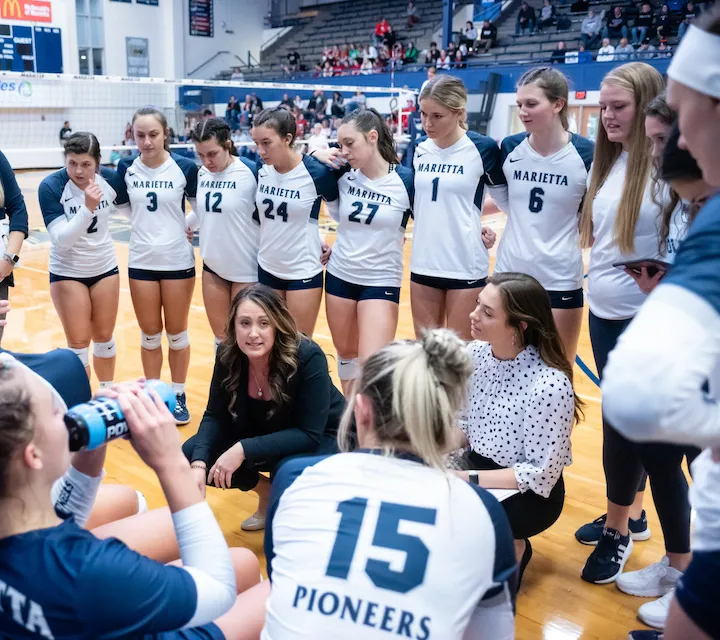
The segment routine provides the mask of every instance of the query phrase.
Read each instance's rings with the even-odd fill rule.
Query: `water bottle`
[[[64,415],[64,421],[69,432],[70,448],[71,452],[96,449],[106,443],[129,434],[129,428],[118,402],[114,399],[102,397],[73,407]],[[147,390],[152,389],[159,395],[171,413],[175,410],[176,396],[169,385],[159,380],[147,380],[144,386]]]

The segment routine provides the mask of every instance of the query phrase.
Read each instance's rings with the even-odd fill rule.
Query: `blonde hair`
[[[0,208],[3,208],[5,205],[5,196],[4,187],[1,179],[0,181]]]
[[[553,103],[559,100],[563,100],[563,106],[558,115],[564,130],[569,130],[568,110],[569,86],[567,77],[559,71],[550,67],[540,67],[531,69],[524,73],[518,81],[516,87],[518,89],[523,86],[534,84],[542,90],[548,101]]]
[[[446,75],[441,75],[430,80],[421,93],[418,100],[428,99],[432,99],[447,109],[455,113],[458,117],[458,123],[464,129],[468,129],[466,108],[467,106],[467,90],[462,80],[454,76]]]
[[[473,369],[463,341],[451,331],[444,329],[433,329],[426,332],[420,340],[392,342],[368,358],[364,365],[341,421],[338,438],[341,450],[348,451],[351,444],[351,431],[356,394],[361,394],[371,401],[375,436],[379,445],[388,456],[397,450],[410,450],[431,466],[444,468],[443,457],[450,446],[455,428],[455,416],[465,403],[467,386]]]
[[[646,107],[664,88],[663,76],[653,67],[643,62],[632,62],[615,68],[606,75],[601,84],[612,86],[632,92],[634,99],[635,112],[630,133],[627,165],[622,192],[614,223],[614,239],[622,253],[633,253],[635,231],[643,198],[652,167],[650,144],[644,129]],[[622,144],[613,142],[608,139],[604,126],[599,126],[598,130],[590,185],[586,194],[580,221],[581,243],[585,246],[591,246],[593,237],[592,214],[594,200],[623,150]]]

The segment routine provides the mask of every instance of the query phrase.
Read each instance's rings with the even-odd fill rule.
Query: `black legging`
[[[690,549],[690,510],[687,481],[681,467],[683,458],[686,454],[690,462],[700,451],[692,447],[660,443],[636,443],[629,440],[614,429],[603,416],[603,466],[606,478],[607,497],[610,502],[622,506],[632,505],[639,487],[644,490],[643,475],[647,472],[664,537],[666,550],[672,553],[688,553]],[[601,379],[610,352],[615,346],[619,337],[632,320],[607,320],[599,318],[590,311],[589,318],[590,338],[598,374]]]
[[[541,533],[554,524],[561,514],[564,503],[564,481],[562,475],[553,488],[549,497],[545,498],[530,490],[523,493],[519,493],[501,502],[509,521],[514,539],[519,540],[532,537]],[[492,460],[471,450],[467,457],[470,468],[474,470],[497,470],[506,468],[499,465]]]

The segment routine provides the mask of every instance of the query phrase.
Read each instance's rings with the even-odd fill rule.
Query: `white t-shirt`
[[[307,139],[308,147],[308,153],[311,153],[319,149],[327,149],[329,145],[328,142],[328,137],[325,133],[321,133],[318,135],[313,134]]]
[[[318,221],[322,199],[330,202],[337,199],[337,181],[330,169],[307,154],[295,168],[284,174],[280,174],[271,165],[263,165],[259,167],[256,199],[261,225],[260,245],[258,259],[260,267],[275,277],[288,280],[311,279],[324,269],[320,262],[321,242],[318,227]]]
[[[273,496],[269,505],[265,544],[271,588],[262,640],[309,638],[380,640],[399,638],[462,640],[472,615],[488,599],[508,588],[502,586],[514,571],[515,560],[509,527],[502,506],[484,490],[424,464],[415,456],[387,457],[374,452],[361,451],[325,457],[296,458],[283,464],[273,481]]]
[[[632,318],[647,297],[631,277],[612,264],[644,259],[661,259],[658,243],[658,222],[661,208],[666,200],[667,190],[658,199],[662,205],[655,204],[652,193],[652,179],[648,178],[635,230],[634,252],[630,253],[621,252],[614,238],[614,224],[623,190],[627,164],[628,154],[623,151],[609,173],[607,179],[597,193],[593,205],[592,217],[594,242],[590,253],[587,294],[590,311],[600,319],[621,320]]]
[[[585,194],[589,169],[592,163],[594,148],[593,142],[575,134],[570,134],[570,140],[566,146],[550,156],[542,156],[531,147],[528,134],[522,133],[504,139],[501,146],[504,175],[507,181],[507,204],[497,203],[509,209],[507,224],[498,248],[495,272],[520,272],[533,276],[549,291],[572,291],[583,287],[583,263],[578,229],[579,211]]]
[[[489,255],[481,236],[482,226],[481,221],[485,186],[505,184],[499,148],[493,139],[474,132],[468,132],[455,143],[446,149],[439,148],[430,138],[422,137],[414,149],[413,166],[415,173],[415,194],[413,242],[410,265],[411,271],[420,275],[474,282],[488,277]]]
[[[688,214],[690,206],[690,202],[682,201],[678,207],[674,211],[670,220],[669,231],[666,241],[665,250],[663,260],[669,263],[674,263],[677,251],[688,230],[689,220]]]
[[[255,199],[257,187],[257,164],[245,158],[235,158],[224,171],[213,174],[203,167],[198,173],[197,210],[200,215],[200,253],[206,266],[227,281],[243,283],[257,282],[258,276],[257,261],[260,233],[260,224]]]
[[[192,160],[171,153],[163,164],[154,169],[145,165],[139,156],[120,159],[118,173],[124,181],[129,199],[131,228],[128,265],[132,268],[159,271],[187,270],[194,267],[194,254],[192,245],[188,242],[186,232],[188,224],[185,211],[185,199],[189,200],[191,208],[195,210],[198,168]]]
[[[403,272],[403,244],[406,225],[412,213],[413,193],[413,176],[409,169],[395,164],[387,175],[375,180],[369,180],[360,170],[352,169],[341,176],[338,181],[339,199],[327,208],[339,223],[336,240],[328,266],[328,273],[348,282],[362,286],[401,287]]]

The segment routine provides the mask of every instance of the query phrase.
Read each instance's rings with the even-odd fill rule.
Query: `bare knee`
[[[237,592],[242,593],[256,584],[260,582],[261,577],[259,560],[253,552],[248,549],[232,547],[230,551],[231,556],[236,578]]]

